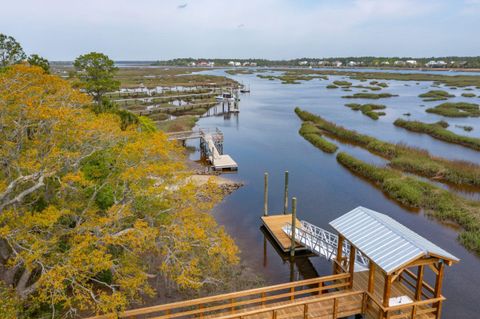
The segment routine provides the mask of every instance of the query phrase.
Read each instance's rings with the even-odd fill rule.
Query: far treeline
[[[317,66],[322,64],[325,66],[334,66],[338,61],[343,66],[348,66],[353,62],[355,66],[370,67],[399,67],[404,68],[409,66],[414,67],[426,67],[426,64],[431,61],[442,61],[446,64],[441,63],[432,65],[432,67],[441,68],[480,68],[480,56],[457,56],[435,57],[423,57],[419,58],[407,57],[383,57],[366,56],[362,57],[342,57],[320,58],[300,58],[288,60],[275,60],[248,58],[243,59],[213,58],[179,58],[168,60],[158,60],[151,65],[174,66],[185,66],[198,65],[204,62],[213,62],[215,66],[229,66],[231,62],[238,62],[246,66],[253,65],[261,67],[292,66],[309,66],[307,65]],[[415,65],[405,63],[410,60],[416,61]]]

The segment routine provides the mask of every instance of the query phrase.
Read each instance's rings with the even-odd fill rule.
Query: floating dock
[[[278,245],[285,253],[290,251],[291,245],[291,237],[284,232],[282,228],[286,225],[292,222],[292,214],[279,214],[281,215],[276,215],[262,216],[261,219],[265,227],[272,236]],[[306,247],[301,244],[297,243],[296,244],[295,250],[298,251],[306,250]],[[297,218],[297,225],[300,225],[300,222]]]

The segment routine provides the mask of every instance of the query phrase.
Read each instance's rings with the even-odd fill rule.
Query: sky
[[[361,56],[389,56],[422,57],[458,55],[465,56],[479,56],[480,0],[133,0],[1,0],[0,32],[15,37],[22,45],[27,54],[37,53],[51,60],[72,60],[79,55],[93,51],[105,53],[115,60],[162,60],[181,57],[208,58],[246,58],[289,59],[305,57],[315,58]]]

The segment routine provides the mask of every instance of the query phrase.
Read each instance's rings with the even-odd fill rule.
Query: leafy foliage
[[[39,67],[18,65],[7,68],[0,76],[0,141],[0,273],[1,317],[39,317],[46,313],[51,317],[71,317],[86,311],[101,313],[123,310],[132,302],[155,293],[147,279],[160,276],[173,287],[180,289],[198,289],[205,286],[213,286],[222,281],[223,270],[238,263],[237,249],[230,237],[215,222],[209,211],[220,196],[218,188],[212,183],[199,187],[190,182],[190,173],[185,169],[183,152],[177,144],[169,142],[165,134],[155,130],[141,130],[137,124],[128,125],[122,130],[120,117],[115,113],[95,113],[90,109],[91,98],[75,90],[64,80],[46,73]]]
[[[97,103],[101,103],[105,93],[112,91],[119,90],[120,82],[114,79],[117,69],[114,65],[114,61],[104,54],[95,52],[91,52],[80,56],[74,61],[74,66],[77,72],[78,77],[82,83],[82,87],[86,90],[87,93],[91,95]]]
[[[24,60],[26,56],[21,46],[12,36],[8,36],[4,34],[0,33],[0,67],[4,67],[15,64]]]
[[[30,65],[35,66],[41,67],[46,73],[49,73],[50,71],[50,65],[48,60],[42,57],[37,54],[33,54],[29,56],[27,60]]]

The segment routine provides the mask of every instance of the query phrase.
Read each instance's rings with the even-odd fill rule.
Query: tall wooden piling
[[[287,171],[285,171],[285,178],[284,195],[284,208],[283,213],[286,214],[287,214],[288,204],[288,188],[289,176],[289,172]]]
[[[291,239],[290,256],[292,256],[292,258],[295,254],[296,240],[295,242],[296,228],[296,205],[297,205],[296,201],[297,201],[296,197],[293,197],[292,200],[292,219],[291,228]]]
[[[264,176],[264,216],[268,216],[268,173],[265,173]]]

